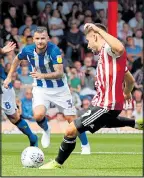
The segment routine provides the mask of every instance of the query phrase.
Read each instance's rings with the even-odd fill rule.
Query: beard
[[[35,46],[38,48],[36,49],[42,50],[46,48],[47,44],[45,45],[44,45],[41,47]]]

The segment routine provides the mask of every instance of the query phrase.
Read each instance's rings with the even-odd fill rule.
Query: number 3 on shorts
[[[68,108],[72,108],[72,101],[71,100],[67,100],[68,106]]]
[[[6,109],[10,109],[11,107],[11,106],[9,102],[5,102],[5,105]]]

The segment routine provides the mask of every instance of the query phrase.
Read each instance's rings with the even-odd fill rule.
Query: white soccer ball
[[[44,158],[44,154],[42,150],[37,147],[30,146],[30,147],[25,148],[21,155],[21,160],[22,164],[24,167],[35,168],[39,167],[43,164]]]

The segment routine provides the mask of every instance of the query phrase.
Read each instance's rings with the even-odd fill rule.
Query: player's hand
[[[30,72],[30,76],[33,78],[38,79],[43,79],[44,78],[42,73],[37,72],[36,69],[32,72]]]
[[[91,23],[86,23],[84,26],[84,30],[90,30],[91,29],[98,33],[99,33],[100,28],[99,28],[95,25]]]
[[[4,54],[9,52],[15,49],[16,48],[16,44],[12,42],[8,42],[8,44],[2,48],[2,53]]]
[[[127,102],[128,100],[128,105],[131,101],[132,100],[132,96],[131,93],[127,94],[124,94],[124,98]]]
[[[12,79],[8,77],[4,80],[3,85],[6,89],[7,88],[10,87],[8,85],[10,84],[11,80]]]

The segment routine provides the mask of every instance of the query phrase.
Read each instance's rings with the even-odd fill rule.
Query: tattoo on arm
[[[45,79],[58,79],[62,78],[64,73],[63,70],[63,64],[55,64],[54,67],[54,72],[43,74]]]

